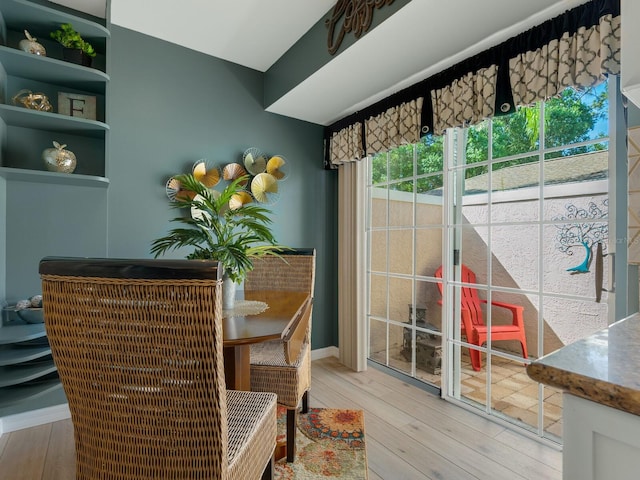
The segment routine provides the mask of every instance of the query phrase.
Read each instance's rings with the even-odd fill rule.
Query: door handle
[[[603,288],[603,254],[602,245],[599,241],[596,248],[595,267],[595,302],[600,304]]]
[[[604,273],[603,260],[604,256],[603,251],[602,243],[598,242],[597,244],[595,262],[595,302],[598,303],[601,301],[602,292],[607,291],[611,293],[615,293],[615,288],[613,287],[609,290],[603,288],[603,279]],[[613,278],[615,278],[615,261],[612,265]],[[614,259],[614,252],[607,255],[612,257],[612,262]]]

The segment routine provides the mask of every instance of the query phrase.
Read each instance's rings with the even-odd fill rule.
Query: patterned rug
[[[300,480],[329,479],[364,480],[368,479],[364,429],[364,416],[361,410],[310,408],[307,414],[298,414],[298,421],[296,439],[296,458],[294,463],[287,463],[285,457],[276,463],[275,480]],[[283,441],[286,437],[286,409],[278,407],[278,441]]]

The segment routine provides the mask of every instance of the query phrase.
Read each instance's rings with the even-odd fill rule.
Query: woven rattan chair
[[[276,394],[227,391],[224,378],[221,315],[221,272],[217,262],[189,260],[143,260],[44,258],[40,264],[46,329],[55,363],[68,400],[74,431],[76,454],[76,479],[138,480],[143,479],[272,479],[277,430]]]
[[[303,414],[308,411],[308,394],[311,384],[311,303],[300,317],[296,330],[292,330],[284,341],[278,340],[251,345],[251,390],[258,392],[277,392],[278,403],[287,408],[287,461],[293,462],[295,458],[295,440],[297,409],[301,405]],[[282,253],[281,258],[275,256],[265,256],[254,261],[254,268],[246,277],[244,287],[245,291],[262,290],[301,291],[308,292],[312,298],[314,293],[316,253],[315,249],[296,249]],[[303,334],[302,342],[299,335],[302,330]]]

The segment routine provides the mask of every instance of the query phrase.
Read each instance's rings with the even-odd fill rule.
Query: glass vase
[[[225,274],[223,275],[222,300],[222,306],[223,310],[229,310],[234,308],[235,304],[236,289],[237,285],[234,281]]]

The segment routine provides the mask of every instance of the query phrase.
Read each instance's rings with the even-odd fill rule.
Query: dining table
[[[296,327],[307,309],[311,307],[311,297],[308,292],[267,290],[258,290],[246,291],[240,290],[237,295],[234,309],[223,310],[223,344],[225,377],[227,389],[250,391],[250,349],[252,344],[268,341],[287,338]]]

